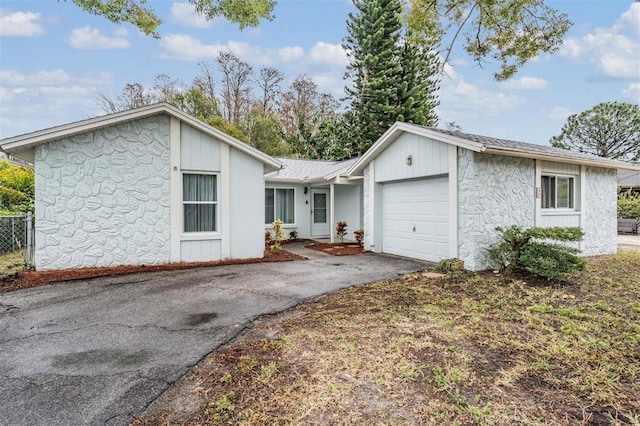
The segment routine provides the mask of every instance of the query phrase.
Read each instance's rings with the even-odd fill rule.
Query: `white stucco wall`
[[[513,225],[519,225],[525,228],[534,226],[535,216],[535,161],[528,159],[476,153],[459,147],[458,152],[458,258],[465,260],[465,268],[471,270],[489,269],[491,265],[486,254],[486,249],[499,239],[495,230],[496,226],[507,227]]]
[[[160,115],[90,132],[36,147],[35,168],[36,211],[35,234],[36,247],[35,256],[36,267],[40,270],[95,266],[162,263],[170,261],[169,160],[169,116]]]
[[[584,227],[585,236],[581,246],[584,255],[591,255],[615,253],[617,249],[617,227],[616,223],[617,211],[617,172],[613,169],[586,167],[586,176],[585,210]]]

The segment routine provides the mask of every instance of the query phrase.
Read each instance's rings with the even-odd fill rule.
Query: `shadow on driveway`
[[[315,297],[347,287],[371,282],[433,267],[430,263],[372,254],[337,257],[316,254],[311,259],[289,262],[222,266],[201,269],[147,273],[44,286],[0,295],[0,393],[3,399],[0,405],[0,423],[10,425],[124,424],[156,399],[158,395],[207,355],[251,326],[258,316],[282,311]],[[304,249],[289,244],[287,250],[296,251]]]

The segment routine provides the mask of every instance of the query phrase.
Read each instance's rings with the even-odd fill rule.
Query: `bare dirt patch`
[[[22,271],[0,276],[0,293],[35,287],[57,282],[89,279],[91,278],[149,272],[175,270],[238,264],[287,261],[304,259],[299,255],[283,250],[276,252],[266,249],[262,258],[234,259],[210,262],[186,262],[152,265],[129,265],[110,267],[81,268],[46,271]]]
[[[132,425],[183,424],[299,425],[326,424],[485,425],[639,425],[640,418],[640,253],[622,253],[588,259],[587,270],[573,276],[570,283],[529,280],[523,276],[504,279],[492,273],[466,273],[435,279],[422,272],[337,292],[279,314],[262,318],[257,326],[195,367],[189,376],[165,393],[155,404],[133,421]]]
[[[358,243],[313,243],[305,246],[307,248],[323,252],[327,254],[338,256],[360,254],[366,251]]]

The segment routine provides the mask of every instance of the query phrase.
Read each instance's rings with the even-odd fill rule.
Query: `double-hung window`
[[[549,175],[542,175],[542,209],[574,209],[574,193],[575,181],[574,177]]]
[[[265,224],[269,224],[278,219],[282,221],[285,224],[295,224],[295,205],[294,207],[295,193],[293,188],[265,188]]]
[[[185,173],[183,176],[183,202],[184,224],[184,232],[217,232],[217,210],[218,206],[217,187],[217,176],[214,174],[199,174]]]

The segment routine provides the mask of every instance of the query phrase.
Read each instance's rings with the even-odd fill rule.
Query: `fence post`
[[[33,235],[33,227],[32,212],[30,211],[26,213],[26,269],[28,270],[32,269],[33,265],[33,257],[34,249],[33,251],[34,246]]]

